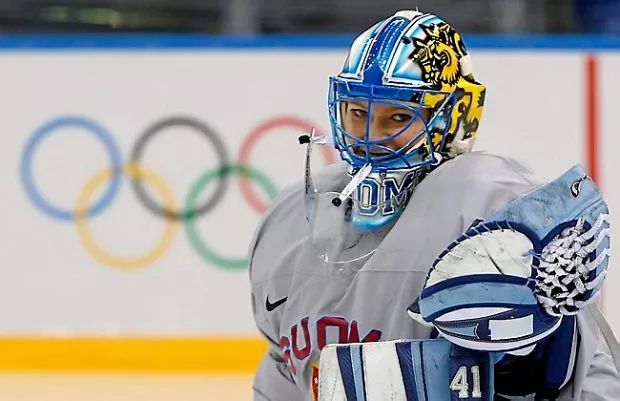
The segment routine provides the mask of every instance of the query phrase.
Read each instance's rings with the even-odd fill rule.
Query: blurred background
[[[354,35],[398,10],[418,8],[441,16],[461,32],[473,56],[477,78],[489,88],[477,149],[513,156],[527,163],[544,179],[553,179],[575,163],[582,163],[602,189],[613,212],[620,209],[620,183],[614,175],[618,170],[617,97],[620,87],[620,0],[305,0],[68,0],[50,1],[0,0],[0,102],[3,112],[0,152],[4,210],[0,239],[3,245],[0,281],[0,400],[250,401],[252,374],[266,346],[255,327],[252,314],[246,251],[259,220],[276,192],[303,177],[303,149],[296,144],[298,135],[313,128],[329,133],[326,105],[327,78],[339,71]],[[612,258],[611,273],[600,303],[616,332],[620,332],[619,294],[620,278]],[[338,156],[329,150],[315,154],[317,167],[337,161]],[[231,164],[238,167],[221,180],[215,179],[214,168]],[[87,217],[76,216],[79,209],[88,209]],[[111,172],[123,164],[123,175]],[[240,165],[251,173],[240,174]]]

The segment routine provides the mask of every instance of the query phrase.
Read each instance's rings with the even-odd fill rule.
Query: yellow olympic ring
[[[76,210],[76,227],[80,241],[86,250],[98,261],[109,266],[121,268],[138,268],[148,266],[157,260],[172,244],[176,230],[177,222],[173,219],[168,219],[161,237],[157,244],[148,252],[142,256],[130,257],[121,257],[112,255],[97,244],[91,234],[87,220],[89,209],[88,205],[98,187],[111,178],[112,170],[108,167],[93,176],[79,193]],[[138,178],[143,179],[152,186],[161,196],[163,205],[169,210],[174,210],[175,204],[172,192],[163,180],[153,172],[132,163],[128,163],[123,168],[124,175],[131,178]]]

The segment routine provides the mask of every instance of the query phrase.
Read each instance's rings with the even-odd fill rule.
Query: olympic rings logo
[[[52,219],[68,223],[74,223],[81,244],[96,261],[111,267],[129,269],[145,267],[153,263],[168,250],[174,241],[178,223],[182,222],[190,244],[202,260],[219,268],[236,270],[247,268],[248,262],[246,258],[225,256],[210,247],[204,238],[199,235],[196,224],[196,219],[213,210],[222,200],[228,188],[230,175],[238,176],[238,182],[241,193],[247,204],[256,212],[262,214],[268,206],[251,186],[253,180],[271,200],[277,193],[276,185],[263,173],[249,164],[252,152],[258,142],[274,129],[283,127],[292,128],[293,133],[307,132],[316,126],[301,118],[292,116],[281,116],[268,119],[254,128],[245,136],[235,162],[231,163],[228,151],[219,134],[202,121],[191,117],[179,116],[165,118],[149,126],[140,136],[134,145],[128,162],[123,162],[120,149],[113,137],[103,126],[88,118],[80,116],[63,116],[52,120],[40,126],[28,140],[23,149],[20,166],[20,178],[27,197],[38,210]],[[33,163],[35,155],[42,142],[62,128],[78,128],[102,142],[108,156],[109,167],[98,172],[86,182],[80,190],[73,210],[56,205],[46,199],[36,184],[33,175]],[[170,187],[158,174],[141,163],[145,148],[163,130],[172,127],[184,127],[196,131],[213,146],[217,160],[217,167],[204,172],[192,186],[180,209]],[[154,215],[164,220],[165,224],[159,239],[149,251],[142,255],[127,257],[115,255],[98,244],[91,233],[89,221],[98,216],[111,205],[119,190],[123,175],[131,181],[131,187],[140,202]],[[326,165],[335,161],[335,153],[323,147],[322,157]],[[199,205],[197,200],[209,185],[216,185],[210,197]],[[160,200],[152,199],[147,190],[147,186],[156,192]],[[107,185],[98,199],[92,199],[103,185]]]

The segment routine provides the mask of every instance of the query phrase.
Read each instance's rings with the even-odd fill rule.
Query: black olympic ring
[[[191,128],[201,134],[214,145],[215,152],[219,161],[215,168],[223,172],[228,165],[230,159],[224,144],[215,131],[202,122],[189,117],[177,116],[179,117],[169,117],[159,121],[147,128],[137,141],[132,150],[130,158],[130,162],[136,165],[141,165],[140,161],[142,157],[146,144],[158,133],[164,129],[174,126],[182,126]],[[159,216],[176,220],[183,220],[193,217],[197,217],[202,215],[215,207],[225,194],[229,182],[228,178],[229,174],[220,173],[217,182],[216,187],[210,198],[205,201],[203,205],[194,210],[171,210],[158,204],[157,202],[153,201],[145,189],[143,180],[138,177],[131,177],[132,186],[136,194],[149,210]]]

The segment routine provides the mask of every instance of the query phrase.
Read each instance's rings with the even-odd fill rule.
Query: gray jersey
[[[257,231],[250,250],[251,260],[250,272],[253,306],[257,326],[271,344],[258,370],[254,384],[254,399],[273,401],[312,400],[316,390],[319,354],[325,344],[351,342],[389,340],[404,338],[419,339],[428,338],[432,330],[417,323],[407,315],[406,308],[420,292],[429,268],[443,249],[462,233],[477,219],[483,219],[512,200],[538,186],[531,173],[514,160],[473,151],[445,163],[430,174],[417,186],[404,212],[389,232],[377,240],[377,250],[368,260],[337,268],[320,260],[308,240],[309,229],[304,210],[304,188],[301,184],[285,191],[274,202]],[[581,339],[573,380],[563,389],[562,400],[614,400],[620,392],[620,380],[607,353],[603,350],[596,324],[587,310],[580,313],[578,323]],[[342,163],[323,170],[318,179],[326,189],[339,190],[346,180],[346,168]]]

